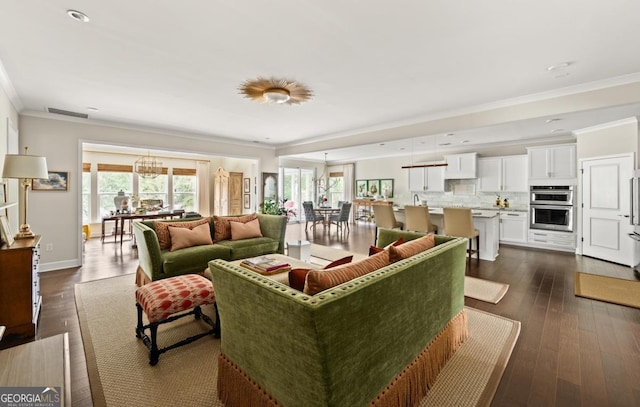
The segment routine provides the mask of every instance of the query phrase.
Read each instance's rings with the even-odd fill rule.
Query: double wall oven
[[[530,228],[535,229],[550,230],[568,232],[573,232],[574,222],[574,190],[573,186],[530,186]]]

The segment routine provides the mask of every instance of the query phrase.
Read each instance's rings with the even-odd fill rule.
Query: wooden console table
[[[371,214],[373,206],[377,205],[381,205],[388,206],[393,205],[393,201],[384,201],[364,199],[353,199],[353,218],[354,224],[359,218],[360,220],[365,212],[369,214],[368,218],[370,219]],[[359,211],[360,212],[364,213],[359,215]]]
[[[116,231],[118,231],[118,222],[119,224],[120,246],[123,242],[124,229],[125,221],[129,220],[129,222],[134,220],[163,219],[172,219],[176,217],[180,218],[184,214],[185,210],[181,209],[180,210],[153,212],[151,212],[144,214],[119,214],[111,216],[102,217],[102,224],[101,239],[104,244],[105,232],[105,223],[109,221],[115,221],[116,225]],[[114,234],[114,243],[117,242],[118,233]]]
[[[39,394],[45,393],[45,389],[59,387],[61,392],[57,395],[61,400],[60,406],[71,406],[70,367],[68,333],[57,335],[0,351],[0,388],[13,387],[34,387],[33,391]],[[51,393],[52,398],[56,394]]]

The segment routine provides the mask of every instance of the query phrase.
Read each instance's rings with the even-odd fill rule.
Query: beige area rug
[[[509,285],[471,277],[465,275],[465,286],[464,290],[465,296],[489,303],[497,304],[504,296],[508,292]],[[331,261],[343,258],[349,255],[354,255],[353,261],[359,260],[368,256],[357,253],[353,253],[340,249],[315,244],[311,244],[311,249],[312,263],[322,266],[326,266]]]
[[[622,279],[598,275],[576,272],[575,275],[575,295],[583,297],[627,306],[640,308],[640,281]]]
[[[135,336],[136,315],[134,294],[135,286],[130,275],[79,284],[75,287],[76,301],[86,357],[94,406],[223,406],[217,397],[216,381],[219,340],[207,337],[163,354],[155,367],[149,366],[147,349]],[[520,322],[487,313],[467,307],[470,337],[459,349],[440,374],[433,388],[419,406],[489,406],[520,332]],[[161,326],[159,330],[159,342],[161,346],[206,328],[188,317]],[[205,312],[212,314],[213,309],[207,308]]]

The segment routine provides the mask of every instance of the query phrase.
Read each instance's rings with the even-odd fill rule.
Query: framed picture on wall
[[[368,180],[367,181],[367,187],[368,195],[370,196],[381,195],[380,182],[380,180],[376,179],[370,179]]]
[[[356,180],[356,196],[359,197],[363,197],[368,195],[367,192],[367,180]]]
[[[249,209],[250,207],[250,194],[244,194],[243,205],[244,209]]]
[[[68,181],[69,173],[65,171],[48,171],[48,179],[33,179],[32,190],[49,191],[68,191]]]
[[[393,198],[394,179],[381,179],[380,182],[380,195],[387,198]]]
[[[250,193],[250,178],[244,178],[243,183],[243,192],[247,194]]]
[[[268,201],[270,200],[277,201],[278,197],[277,193],[278,189],[278,173],[272,173],[262,172],[262,197],[263,201]]]

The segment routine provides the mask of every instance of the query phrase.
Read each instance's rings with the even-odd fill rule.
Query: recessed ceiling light
[[[405,148],[403,147],[401,147],[400,150],[405,150]]]
[[[448,133],[444,136],[451,137],[449,136],[454,136],[454,133]]]
[[[380,143],[379,146],[383,146],[386,144],[384,143]]]
[[[470,141],[468,140],[461,140],[460,143],[462,144],[467,143]]]
[[[98,108],[94,107],[87,107],[87,110],[93,112],[98,112],[99,110]]]
[[[550,123],[562,120],[562,118],[551,118],[546,120],[546,123]]]
[[[85,22],[85,23],[90,21],[89,17],[81,11],[73,10],[69,9],[71,10],[67,10],[67,15],[71,18],[77,21],[81,22]]]
[[[439,146],[447,146],[452,144],[450,143],[443,143],[439,144]]]
[[[563,62],[558,64],[549,66],[546,69],[551,72],[556,71],[563,70],[567,68],[571,65],[571,62]]]
[[[551,133],[558,133],[566,131],[563,129],[558,128],[556,129],[551,130]]]

